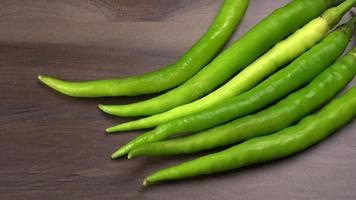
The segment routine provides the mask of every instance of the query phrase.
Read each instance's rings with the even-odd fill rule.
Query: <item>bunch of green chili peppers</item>
[[[108,133],[149,128],[153,129],[139,136],[120,148],[111,155],[112,160],[126,155],[130,158],[141,156],[156,156],[186,154],[227,146],[231,146],[223,151],[211,154],[174,166],[159,171],[147,177],[142,184],[146,185],[165,180],[173,180],[230,170],[253,164],[282,158],[303,150],[317,143],[352,120],[356,115],[356,86],[351,87],[344,95],[333,99],[356,75],[356,47],[341,57],[353,35],[356,17],[352,17],[349,21],[334,28],[351,8],[356,5],[356,0],[294,0],[271,13],[224,50],[219,52],[232,35],[248,7],[249,0],[225,0],[213,22],[205,34],[183,55],[174,63],[153,72],[126,78],[107,80],[95,80],[83,82],[69,82],[42,75],[38,78],[45,84],[63,94],[76,97],[136,96],[145,94],[164,93],[151,99],[127,105],[99,105],[100,109],[108,114],[125,117],[132,116],[147,116],[141,119],[117,125],[106,129]],[[192,133],[187,136],[181,136],[183,133]]]

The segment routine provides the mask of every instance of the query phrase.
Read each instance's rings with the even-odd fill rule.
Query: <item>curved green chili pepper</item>
[[[163,112],[175,107],[181,105],[191,102],[209,93],[225,82],[238,72],[264,53],[274,45],[314,18],[318,16],[328,7],[330,2],[341,2],[338,0],[334,1],[316,0],[295,0],[282,8],[278,9],[255,26],[248,32],[206,66],[193,77],[180,86],[154,98],[140,102],[127,105],[99,105],[100,109],[109,114],[120,116],[145,116]],[[350,3],[354,4],[356,0],[346,0],[348,7]]]
[[[235,28],[240,21],[246,10],[249,2],[248,0],[225,0],[216,18],[206,33],[176,62],[162,69],[145,74],[121,79],[111,80],[99,80],[84,82],[69,82],[42,75],[38,78],[48,86],[64,94],[75,97],[93,97],[116,96],[134,96],[161,92],[170,89],[179,85],[194,75],[203,67],[211,61],[224,45],[234,32]]]
[[[238,168],[253,164],[279,159],[299,152],[321,141],[327,137],[336,130],[340,128],[356,116],[356,87],[353,87],[343,96],[334,100],[323,108],[317,113],[309,116],[305,118],[296,125],[270,135],[254,138],[223,151],[198,158],[157,172],[147,177],[143,184],[146,185],[160,181],[167,180],[173,180],[191,177],[206,174],[210,174]]]
[[[355,21],[355,17],[347,24],[342,26],[327,36],[319,43],[295,60],[288,66],[282,69],[265,80],[254,88],[240,95],[223,101],[203,111],[181,118],[176,119],[160,125],[155,129],[139,136],[122,147],[112,155],[113,159],[124,155],[135,146],[151,142],[162,140],[172,135],[185,132],[194,132],[210,128],[248,114],[255,112],[268,105],[284,97],[293,91],[308,83],[322,71],[334,62],[337,57],[341,55],[347,46],[348,42],[352,35]]]
[[[306,87],[290,95],[276,104],[256,114],[237,119],[228,123],[190,136],[159,142],[145,144],[132,149],[129,153],[129,158],[139,156],[158,156],[167,155],[186,154],[228,145],[233,144],[256,137],[270,134],[283,129],[293,124],[305,116],[309,114],[318,108],[330,99],[353,79],[356,73],[356,47],[350,53],[338,61],[319,75]]]
[[[225,99],[227,99],[242,93],[251,88],[266,77],[292,60],[314,45],[316,42],[320,41],[325,34],[332,28],[334,23],[353,5],[350,1],[342,4],[335,8],[330,9],[319,17],[313,20],[290,36],[285,40],[279,43],[266,53],[238,74],[224,85],[213,92],[202,98],[191,103],[176,107],[168,111],[148,117],[115,126],[107,129],[108,132],[119,131],[123,131],[146,128],[151,128],[163,123],[201,111]],[[338,10],[337,14],[333,11]]]

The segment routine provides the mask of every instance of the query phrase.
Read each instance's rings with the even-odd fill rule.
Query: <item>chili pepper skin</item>
[[[330,9],[321,16],[313,20],[290,36],[288,38],[277,44],[270,50],[247,67],[224,85],[206,96],[191,103],[190,103],[176,107],[168,111],[144,118],[115,126],[107,129],[108,132],[121,131],[126,131],[130,130],[155,127],[160,124],[201,111],[217,103],[242,93],[256,85],[266,77],[275,71],[294,59],[312,46],[317,42],[321,40],[324,35],[332,28],[335,23],[335,17],[338,21],[343,14],[333,15],[333,18],[327,17],[332,9]],[[342,14],[349,9],[353,4],[346,2],[338,6],[339,8],[347,4],[347,7],[340,8]]]
[[[350,53],[338,61],[319,75],[306,87],[290,95],[276,104],[256,114],[237,119],[226,124],[198,133],[186,137],[163,141],[145,144],[132,149],[129,153],[129,158],[140,156],[158,156],[167,155],[186,154],[215,148],[220,146],[224,146],[234,144],[256,137],[270,134],[286,128],[317,109],[334,96],[345,86],[352,80],[356,73],[356,47]]]
[[[305,51],[311,47],[323,37],[329,29],[329,26],[323,18],[320,17],[315,19],[302,28],[285,40],[279,43],[266,53],[243,70],[228,82],[221,87],[204,97],[193,102],[179,106],[165,112],[153,115],[148,117],[118,125],[114,128],[109,128],[108,131],[118,130],[123,131],[131,130],[135,128],[150,128],[177,118],[186,116],[203,110],[223,100],[240,94],[253,87],[264,78],[294,59]]]
[[[297,89],[307,84],[316,76],[335,61],[343,52],[346,48],[349,41],[352,35],[355,18],[348,23],[340,27],[328,35],[319,43],[299,57],[286,67],[280,70],[252,89],[238,96],[230,98],[210,107],[203,111],[192,114],[185,117],[176,119],[160,125],[153,130],[139,136],[117,150],[111,157],[114,159],[124,155],[134,147],[144,144],[165,139],[175,134],[186,132],[195,132],[210,128],[257,111],[282,98]]]
[[[61,93],[75,97],[94,97],[117,96],[134,96],[161,92],[170,89],[179,85],[191,77],[212,60],[232,35],[236,27],[241,20],[248,6],[249,0],[225,0],[216,18],[206,33],[176,62],[156,71],[141,75],[121,79],[111,80],[98,80],[83,82],[69,82],[46,76],[39,76],[39,79],[45,84]]]
[[[181,105],[191,102],[207,94],[212,91],[232,77],[232,76],[252,62],[277,43],[294,32],[299,28],[321,14],[327,7],[327,3],[332,1],[317,0],[313,1],[307,0],[295,0],[282,8],[278,9],[259,23],[227,49],[224,51],[190,79],[178,87],[156,97],[143,101],[126,105],[98,105],[101,110],[109,114],[126,117],[133,116],[144,116],[151,115],[163,112],[175,107]]]
[[[238,168],[253,164],[279,159],[299,152],[321,141],[353,119],[356,115],[356,87],[353,87],[343,96],[334,100],[323,108],[317,113],[304,118],[297,125],[289,127],[278,132],[270,135],[254,138],[223,151],[205,156],[199,158],[182,164],[161,170],[147,177],[143,184],[146,185],[160,181],[167,180],[173,180],[191,177],[199,175],[215,173]]]

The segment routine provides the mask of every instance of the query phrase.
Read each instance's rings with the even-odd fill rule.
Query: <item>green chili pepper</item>
[[[147,177],[143,184],[146,185],[160,181],[167,180],[173,180],[191,177],[199,175],[215,173],[238,168],[253,164],[274,160],[288,156],[303,150],[319,142],[327,137],[336,130],[344,125],[356,116],[356,87],[354,87],[343,96],[334,100],[323,108],[317,113],[309,116],[305,118],[296,125],[270,135],[254,138],[223,151],[205,156],[199,158],[182,164],[161,170]]]
[[[151,99],[140,102],[127,105],[99,105],[100,109],[109,114],[121,116],[145,116],[163,112],[175,107],[181,105],[191,102],[209,93],[225,82],[238,72],[260,56],[274,45],[314,18],[320,15],[331,3],[340,2],[339,0],[335,1],[315,0],[295,0],[284,7],[277,10],[259,23],[227,49],[218,56],[194,76],[183,84],[178,87]],[[352,6],[356,0],[346,0],[348,7]],[[327,21],[333,22],[332,17]],[[331,13],[329,15],[336,15]]]
[[[177,118],[183,117],[203,110],[225,99],[227,99],[242,93],[251,88],[266,77],[278,69],[291,61],[308,49],[321,40],[323,36],[327,33],[346,11],[352,7],[352,1],[347,1],[335,8],[330,9],[319,17],[313,20],[290,36],[290,37],[274,46],[274,47],[246,68],[224,85],[213,92],[202,98],[191,103],[174,108],[168,111],[145,118],[119,125],[108,129],[109,132],[116,131],[124,131],[142,128],[150,128]]]
[[[156,71],[141,75],[122,79],[110,80],[99,80],[84,82],[69,82],[42,75],[38,78],[48,86],[64,94],[75,97],[93,97],[116,96],[135,96],[144,94],[148,94],[160,92],[170,89],[179,85],[191,77],[212,60],[232,35],[236,27],[244,14],[249,2],[248,0],[225,0],[216,18],[206,33],[175,63]]]
[[[335,61],[335,59],[341,55],[347,46],[348,42],[352,35],[355,22],[355,17],[348,23],[340,27],[328,35],[319,43],[295,60],[288,66],[282,69],[265,80],[254,88],[238,96],[227,99],[214,105],[203,111],[181,118],[176,119],[160,125],[153,130],[139,136],[122,147],[112,155],[113,159],[121,156],[125,154],[134,147],[146,143],[163,140],[175,134],[186,132],[194,132],[210,128],[248,114],[255,112],[268,105],[284,97],[295,90],[310,82],[316,76]]]
[[[132,149],[129,153],[129,158],[139,156],[154,156],[184,154],[196,152],[211,149],[221,146],[234,144],[252,138],[269,134],[283,129],[293,124],[302,118],[315,110],[330,99],[353,79],[356,73],[356,47],[350,53],[338,61],[319,75],[306,87],[290,95],[276,104],[256,114],[237,119],[229,123],[186,137],[159,142],[145,144]]]

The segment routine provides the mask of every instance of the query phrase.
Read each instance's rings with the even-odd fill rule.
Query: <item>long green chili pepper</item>
[[[270,135],[254,138],[223,151],[198,158],[157,172],[147,177],[143,184],[146,185],[160,181],[167,180],[173,180],[186,178],[206,174],[210,174],[238,168],[253,164],[279,159],[299,152],[321,141],[353,119],[356,115],[356,87],[353,87],[343,96],[334,100],[323,108],[317,113],[309,116],[305,118],[296,125]]]
[[[175,107],[181,105],[191,102],[207,94],[225,82],[235,74],[260,56],[274,45],[314,18],[318,16],[329,6],[341,1],[339,0],[312,0],[295,0],[282,8],[278,9],[255,26],[243,36],[190,79],[180,86],[154,98],[140,102],[127,105],[99,105],[100,109],[109,114],[121,116],[145,116],[163,112]],[[348,4],[356,2],[356,0],[346,0]]]
[[[69,82],[46,76],[39,76],[39,79],[48,86],[64,94],[75,97],[93,97],[116,96],[135,96],[145,94],[149,94],[161,92],[170,89],[179,85],[194,75],[203,67],[211,61],[232,35],[236,27],[241,20],[250,1],[246,0],[225,0],[217,16],[206,33],[176,62],[156,71],[141,75],[121,79],[109,80],[98,80],[83,82]]]
[[[221,101],[242,93],[251,88],[266,77],[298,56],[321,40],[324,35],[335,25],[343,14],[353,6],[352,1],[347,1],[337,7],[328,10],[319,17],[313,20],[290,36],[285,40],[279,43],[266,53],[238,74],[224,85],[213,92],[202,98],[191,103],[174,108],[168,111],[145,118],[130,122],[118,125],[108,129],[109,132],[116,131],[125,131],[140,128],[150,128],[177,118],[183,117],[203,110]]]
[[[319,43],[295,60],[288,66],[280,70],[252,89],[238,96],[227,99],[214,105],[203,111],[181,118],[176,119],[160,125],[153,130],[139,136],[128,143],[115,152],[112,156],[113,159],[124,155],[134,147],[144,144],[165,139],[175,134],[186,132],[194,132],[203,130],[232,120],[245,115],[255,112],[268,105],[284,97],[295,90],[310,82],[316,76],[335,61],[335,59],[341,55],[347,46],[348,42],[352,35],[355,22],[355,17],[345,25],[341,26],[327,36]]]
[[[158,142],[145,144],[132,149],[129,153],[129,158],[139,156],[155,156],[185,154],[216,148],[216,147],[230,145],[256,137],[270,134],[283,129],[293,124],[305,116],[309,114],[318,108],[330,99],[353,79],[356,73],[356,47],[350,53],[335,63],[319,75],[306,87],[290,95],[276,104],[256,114],[237,119],[233,121],[223,125],[185,137]]]

